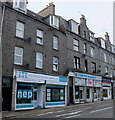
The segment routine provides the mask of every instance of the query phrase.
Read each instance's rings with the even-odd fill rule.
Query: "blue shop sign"
[[[111,82],[111,79],[103,78],[102,77],[102,81],[105,82]]]
[[[79,77],[91,79],[96,79],[96,76],[88,75],[86,74],[76,73],[76,76]]]
[[[65,77],[59,77],[59,81],[62,82],[67,82],[67,78]]]

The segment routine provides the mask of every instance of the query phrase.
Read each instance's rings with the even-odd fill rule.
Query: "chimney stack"
[[[80,19],[80,24],[82,24],[86,25],[86,20],[84,15],[82,13]]]
[[[49,2],[48,6],[47,4],[45,8],[38,13],[39,15],[45,17],[51,14],[55,15],[55,6],[52,1],[50,4]]]

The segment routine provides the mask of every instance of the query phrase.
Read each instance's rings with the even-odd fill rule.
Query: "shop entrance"
[[[75,101],[78,102],[83,102],[84,100],[84,87],[75,86]]]
[[[103,87],[103,98],[106,99],[111,99],[111,91],[110,87]]]
[[[38,100],[37,102],[38,96],[38,90],[37,86],[34,86],[33,91],[33,100],[34,108],[37,108],[38,104]]]
[[[12,91],[12,84],[11,79],[7,77],[3,77],[2,86],[2,111],[10,111],[11,109],[11,105]]]
[[[92,88],[86,88],[86,94],[87,102],[92,102]]]
[[[70,100],[70,103],[73,104],[73,87],[68,88],[70,89],[69,92],[70,98],[69,96]]]

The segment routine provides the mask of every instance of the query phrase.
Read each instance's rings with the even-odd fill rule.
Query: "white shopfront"
[[[62,106],[67,105],[67,92],[66,94],[67,89],[68,81],[66,77],[51,76],[49,75],[39,74],[27,72],[22,71],[18,70],[14,70],[14,79],[16,80],[15,95],[15,110],[33,109],[38,107],[41,108],[57,106]]]
[[[73,86],[74,86],[73,91],[75,91],[74,103],[88,102],[92,102],[93,100],[95,101],[100,100],[101,96],[102,81],[102,77],[98,76],[91,75],[87,74],[79,73],[75,73],[74,81]]]
[[[111,83],[109,82],[103,82],[103,98],[104,100],[109,99],[111,99]]]

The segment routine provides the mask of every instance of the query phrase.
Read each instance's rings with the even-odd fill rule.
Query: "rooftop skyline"
[[[60,15],[62,17],[67,20],[72,19],[79,23],[80,21],[80,14],[84,14],[87,21],[87,25],[90,30],[95,33],[95,37],[100,37],[105,38],[105,32],[108,32],[109,34],[111,43],[113,43],[113,4],[112,0],[106,0],[105,2],[102,0],[100,2],[98,1],[92,2],[88,1],[84,2],[83,0],[81,1],[78,0],[77,2],[73,0],[70,3],[70,0],[67,0],[67,2],[63,2],[55,0],[50,1],[46,0],[43,1],[43,2],[35,0],[34,1],[28,0],[28,8],[36,13],[37,13],[44,8],[50,3],[48,2],[53,2],[55,5],[55,11],[56,15]]]

